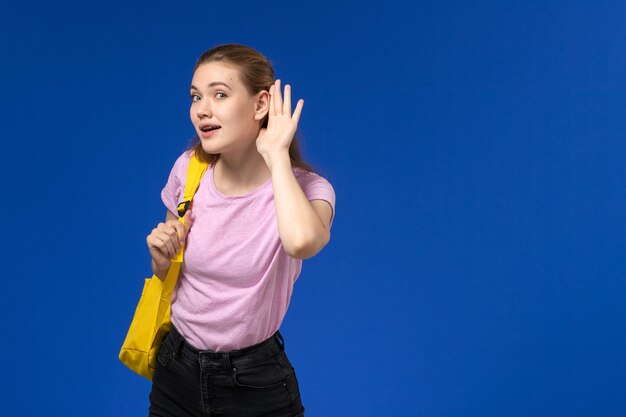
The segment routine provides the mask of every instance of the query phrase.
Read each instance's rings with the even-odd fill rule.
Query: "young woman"
[[[295,134],[304,102],[299,100],[292,115],[291,86],[285,85],[283,99],[280,80],[274,80],[274,71],[269,61],[256,50],[242,45],[229,44],[215,47],[202,54],[195,65],[190,93],[190,117],[197,135],[193,144],[175,162],[161,196],[168,209],[165,222],[158,225],[147,238],[154,274],[164,279],[172,259],[185,241],[185,257],[171,301],[172,329],[161,346],[150,395],[150,416],[304,416],[304,411],[295,372],[285,352],[283,338],[278,330],[287,310],[295,281],[300,273],[303,259],[314,257],[329,241],[335,203],[334,189],[328,181],[317,174],[301,159]],[[189,160],[194,153],[209,164],[182,225],[175,213],[183,194]]]

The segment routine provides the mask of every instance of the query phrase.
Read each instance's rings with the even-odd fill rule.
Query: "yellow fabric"
[[[173,259],[164,281],[154,275],[150,278],[145,279],[143,290],[126,337],[119,354],[119,359],[128,367],[135,372],[151,380],[155,370],[158,352],[163,339],[171,327],[170,314],[170,305],[172,293],[175,286],[183,259],[184,245],[181,245],[181,249]],[[207,163],[198,160],[194,154],[190,161],[188,169],[183,202],[179,206],[179,220],[184,224],[184,213],[180,211],[185,202],[191,202],[202,177],[207,168]]]

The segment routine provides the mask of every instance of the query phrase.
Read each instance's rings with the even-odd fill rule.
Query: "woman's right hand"
[[[168,210],[165,222],[157,225],[147,237],[146,240],[149,250],[154,262],[159,270],[168,269],[171,263],[171,259],[180,251],[181,246],[186,239],[189,230],[191,226],[189,217],[191,210],[188,209],[184,218],[185,224],[179,221],[177,216],[176,216]]]

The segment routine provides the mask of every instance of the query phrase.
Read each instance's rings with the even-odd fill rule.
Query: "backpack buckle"
[[[185,214],[189,206],[191,201],[189,200],[179,203],[177,210],[179,217],[184,217]]]

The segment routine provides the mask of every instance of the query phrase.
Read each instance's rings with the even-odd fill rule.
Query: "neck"
[[[214,168],[214,180],[216,185],[223,192],[228,194],[245,193],[251,188],[255,188],[266,182],[271,176],[271,172],[262,156],[257,152],[255,143],[249,150],[245,152],[235,154],[233,153],[221,154]]]

